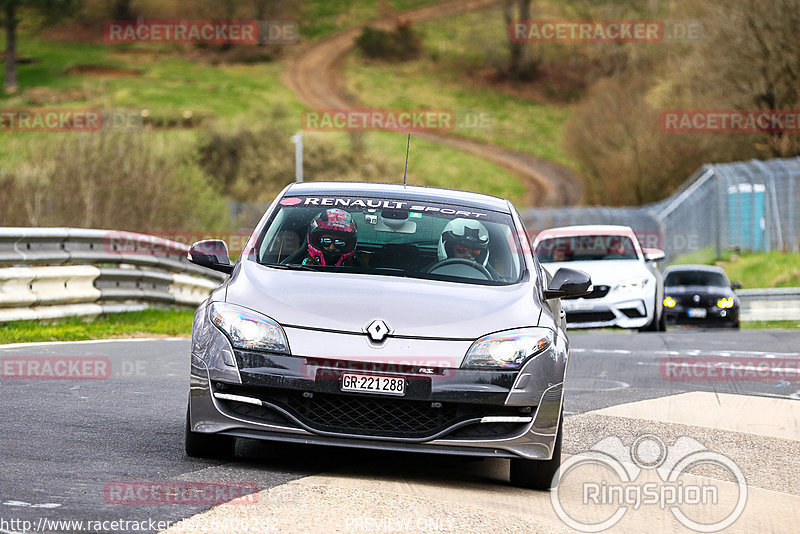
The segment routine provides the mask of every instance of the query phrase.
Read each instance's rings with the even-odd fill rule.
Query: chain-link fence
[[[580,224],[619,224],[633,227],[644,247],[663,248],[669,261],[690,252],[708,248],[718,255],[725,250],[769,251],[774,250],[798,251],[800,247],[800,223],[796,214],[800,184],[800,158],[707,165],[698,170],[676,193],[661,202],[638,208],[581,207],[527,210],[522,217],[532,234],[547,228]]]

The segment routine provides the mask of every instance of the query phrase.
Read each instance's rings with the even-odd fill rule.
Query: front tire
[[[190,425],[189,408],[187,407],[185,430],[185,451],[187,456],[192,457],[210,459],[224,459],[233,457],[235,448],[235,437],[211,434],[196,433],[190,430]]]
[[[658,326],[658,331],[661,332],[666,332],[667,330],[667,326],[666,313],[663,309],[661,314]]]
[[[561,451],[563,431],[563,414],[560,419],[558,431],[556,437],[553,454],[551,460],[538,460],[512,459],[510,469],[510,481],[514,486],[539,490],[549,490],[556,487],[559,481],[554,478],[561,464]]]

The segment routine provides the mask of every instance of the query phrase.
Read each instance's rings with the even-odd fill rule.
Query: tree
[[[696,169],[706,162],[706,148],[692,135],[666,133],[659,128],[660,112],[648,103],[649,82],[633,73],[601,80],[592,88],[565,125],[565,146],[580,165],[586,182],[585,199],[589,204],[610,205],[639,205],[665,198]]]
[[[282,10],[283,0],[252,0],[252,2],[255,20],[262,21],[279,14]]]
[[[0,0],[0,16],[2,16],[2,25],[6,34],[5,61],[5,76],[2,90],[7,93],[13,93],[17,91],[18,86],[16,53],[17,49],[17,34],[21,13],[27,10],[39,10],[46,18],[51,20],[61,14],[67,13],[76,3],[72,0]]]
[[[705,107],[721,109],[797,110],[800,105],[800,49],[797,45],[797,37],[800,33],[800,0],[741,0],[734,2],[711,2],[704,6],[702,13],[705,29],[704,38],[699,42],[693,55],[684,64],[683,80],[690,93],[689,104],[695,107]],[[771,157],[790,157],[800,153],[797,137],[783,130],[766,132],[766,145],[761,146]]]
[[[133,0],[114,0],[112,8],[112,16],[114,20],[136,20],[136,15],[132,6]]]
[[[525,21],[530,20],[531,4],[531,0],[506,0],[503,13],[506,25],[506,30],[508,34],[509,58],[509,63],[508,74],[511,79],[516,80],[529,80],[535,78],[539,67],[539,62],[530,57],[527,53],[529,49],[526,42],[514,40],[512,35],[508,30],[515,21]]]
[[[17,28],[19,21],[16,16],[16,10],[17,6],[10,0],[2,0],[2,6],[3,26],[6,32],[5,75],[3,86],[4,93],[15,93],[17,89],[16,49]]]

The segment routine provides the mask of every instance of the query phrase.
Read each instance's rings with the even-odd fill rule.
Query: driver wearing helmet
[[[487,228],[479,221],[461,218],[450,220],[443,230],[439,241],[438,250],[439,262],[449,259],[461,259],[478,263],[487,269],[494,279],[501,279],[500,275],[489,263],[489,234]]]
[[[307,254],[302,261],[302,265],[351,266],[355,259],[355,250],[357,242],[357,227],[350,214],[340,209],[328,209],[314,217],[309,226],[306,239],[307,247]]]

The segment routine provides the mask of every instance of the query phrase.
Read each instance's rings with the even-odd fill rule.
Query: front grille
[[[267,407],[236,401],[225,400],[220,402],[233,413],[261,423],[271,424],[288,427],[297,427],[297,425],[289,421],[286,417],[276,410]]]
[[[719,297],[711,295],[703,294],[687,294],[674,297],[677,303],[685,307],[710,307],[715,306]],[[695,295],[699,296],[699,300],[695,303],[694,299]]]
[[[446,435],[443,439],[499,439],[513,436],[521,432],[530,423],[477,423],[468,425],[458,429],[453,432]]]
[[[567,323],[582,323],[605,322],[612,321],[615,319],[615,315],[609,311],[603,311],[599,312],[567,312]]]
[[[417,400],[366,394],[328,393],[269,387],[227,385],[225,392],[259,399],[268,406],[261,406],[233,401],[220,401],[226,410],[255,421],[299,428],[304,427],[314,431],[370,437],[389,437],[418,440],[429,438],[463,421],[479,419],[486,416],[517,416],[529,413],[532,407],[518,407],[423,400]],[[503,423],[471,425],[482,429],[471,429],[465,437],[492,439],[497,432],[504,431]]]
[[[568,300],[580,298],[589,299],[597,299],[602,298],[606,296],[610,290],[610,286],[606,285],[598,285],[593,287],[592,292],[582,297],[564,297],[563,300]]]
[[[639,309],[635,308],[631,308],[627,309],[621,309],[620,311],[629,318],[633,319],[646,317],[646,314],[642,313]]]
[[[291,412],[310,427],[329,432],[416,438],[432,435],[458,421],[457,408],[451,404],[446,404],[439,408],[434,408],[431,402],[315,393],[310,399],[293,393],[288,396],[288,405]]]

